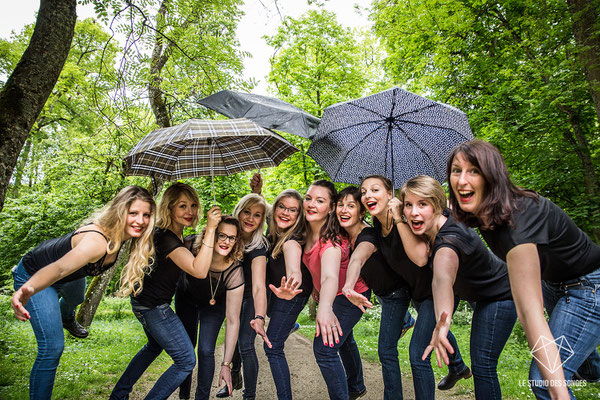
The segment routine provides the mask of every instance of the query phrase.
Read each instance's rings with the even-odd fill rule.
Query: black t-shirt
[[[268,250],[266,246],[262,245],[257,248],[245,253],[241,262],[242,268],[243,270],[245,283],[244,296],[248,296],[252,294],[252,264],[253,260],[257,257],[263,256],[267,257]]]
[[[374,226],[378,235],[380,245],[379,248],[388,264],[408,285],[412,299],[419,302],[428,299],[432,299],[432,291],[431,287],[433,274],[431,268],[427,267],[419,267],[410,260],[404,248],[400,235],[396,226],[393,227],[388,235],[384,237],[382,234],[381,225],[378,220],[374,218]]]
[[[459,259],[459,266],[454,286],[454,292],[461,299],[469,301],[496,301],[512,299],[507,269],[505,263],[492,253],[487,248],[476,232],[459,222],[449,215],[447,220],[438,233],[433,244],[432,260],[439,249],[446,247],[452,249],[457,255]]]
[[[26,254],[22,259],[24,268],[29,275],[32,275],[39,270],[56,261],[61,258],[72,249],[71,241],[72,237],[79,233],[94,232],[102,236],[108,241],[105,235],[98,231],[84,227],[77,231],[69,233],[58,238],[49,239],[44,241]],[[112,267],[116,261],[109,264],[103,265],[106,255],[106,253],[98,261],[88,264],[73,272],[56,283],[66,283],[88,276],[95,276],[99,275]]]
[[[376,229],[372,227],[364,227],[355,240],[354,248],[357,248],[360,243],[365,242],[371,243],[376,247],[376,251],[372,254],[362,267],[360,275],[371,290],[378,296],[385,296],[390,294],[399,288],[406,286],[406,284],[400,276],[392,270],[379,249],[379,241]]]
[[[192,302],[199,306],[208,305],[214,294],[214,300],[218,303],[225,302],[227,291],[232,290],[244,285],[244,274],[240,262],[233,262],[226,270],[219,272],[209,271],[207,278],[203,279],[196,278],[186,273],[183,274],[177,286],[178,296],[181,294],[186,297],[188,301]]]
[[[540,261],[542,279],[551,282],[563,282],[580,277],[600,268],[600,248],[567,216],[565,212],[549,200],[539,195],[539,200],[532,198],[522,197],[517,200],[516,208],[512,214],[513,226],[505,226],[497,227],[493,230],[481,230],[482,235],[494,253],[506,262],[506,254],[519,244],[536,243]]]
[[[152,308],[162,304],[170,304],[174,295],[177,283],[181,275],[182,271],[171,259],[167,257],[171,252],[180,247],[184,247],[184,243],[179,239],[175,233],[168,229],[156,228],[153,237],[156,252],[155,255],[155,261],[149,273],[144,276],[142,291],[134,298],[136,302],[143,306]]]
[[[276,259],[271,256],[271,248],[267,260],[267,284],[272,284],[278,288],[281,284],[282,277],[287,275],[286,274],[285,258],[282,250]],[[311,295],[313,288],[312,277],[310,272],[301,260],[302,284],[297,288],[302,290],[302,295]]]

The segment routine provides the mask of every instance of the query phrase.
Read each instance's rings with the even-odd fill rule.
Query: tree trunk
[[[100,275],[93,278],[86,291],[85,299],[77,311],[76,318],[79,323],[88,328],[91,324],[100,302],[108,286],[118,270],[118,265],[121,264],[117,262],[114,266]]]
[[[166,4],[167,0],[164,0],[161,4],[157,16],[157,26],[155,42],[150,65],[150,76],[148,85],[149,101],[159,127],[163,128],[171,126],[171,120],[163,98],[160,86],[162,80],[160,76],[162,69],[168,60],[172,51],[171,44],[167,45],[163,52],[163,45],[164,39],[161,33],[165,26],[164,20],[167,9]]]
[[[573,31],[586,79],[590,86],[590,91],[594,102],[598,123],[600,123],[600,0],[567,0],[573,23]]]
[[[18,162],[15,172],[15,176],[14,183],[12,189],[12,197],[18,197],[19,191],[22,184],[23,174],[29,159],[29,155],[32,147],[31,140],[26,140],[20,159]]]
[[[9,183],[19,155],[28,135],[57,81],[67,58],[74,33],[76,18],[76,0],[41,0],[35,28],[30,43],[13,72],[0,92],[0,211],[2,210]]]
[[[313,298],[312,296],[310,297],[309,298],[308,304],[309,306],[309,318],[314,321],[315,319],[316,321],[317,304]]]

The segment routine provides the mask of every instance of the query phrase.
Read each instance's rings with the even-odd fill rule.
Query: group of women
[[[194,228],[202,212],[195,189],[179,182],[167,188],[156,209],[149,192],[134,186],[123,189],[97,217],[71,234],[44,242],[26,255],[13,271],[16,291],[11,300],[16,317],[31,321],[38,343],[38,354],[30,375],[30,398],[50,398],[56,370],[64,344],[63,321],[71,321],[77,302],[73,283],[112,267],[123,243],[130,240],[129,260],[121,275],[122,293],[131,295],[132,308],[149,342],[135,355],[112,391],[111,399],[127,398],[137,380],[163,349],[173,358],[173,364],[158,380],[146,398],[165,399],[179,387],[179,398],[190,398],[192,369],[198,365],[195,399],[209,399],[215,367],[215,345],[220,328],[226,318],[225,350],[219,373],[219,385],[224,381],[230,396],[234,387],[230,369],[236,347],[241,359],[245,399],[255,399],[259,364],[254,346],[256,334],[261,335],[279,400],[292,398],[290,371],[284,352],[284,343],[311,294],[318,303],[313,350],[331,399],[356,399],[366,394],[362,365],[353,330],[374,293],[382,307],[378,346],[384,385],[384,399],[403,398],[397,347],[402,334],[414,323],[407,311],[411,300],[418,314],[408,349],[416,399],[433,399],[436,386],[429,356],[435,350],[439,365],[448,364],[448,374],[438,385],[439,389],[451,388],[458,380],[473,376],[476,399],[501,399],[496,363],[518,316],[533,352],[542,341],[545,350],[534,354],[529,380],[536,398],[571,398],[568,384],[579,367],[600,343],[600,249],[555,204],[534,192],[513,186],[501,154],[491,144],[477,140],[457,146],[448,159],[449,203],[442,185],[428,176],[415,176],[402,187],[400,198],[395,198],[390,180],[380,175],[366,177],[358,188],[350,186],[338,192],[330,181],[316,180],[303,196],[294,189],[283,190],[271,206],[256,192],[242,198],[230,217],[214,206],[207,212],[207,223],[200,234],[183,238],[184,228]],[[460,299],[468,301],[474,309],[470,343],[471,369],[465,364],[450,329],[453,313]],[[574,353],[570,358],[553,340],[563,336]],[[256,174],[250,186],[260,194],[261,177]],[[373,227],[365,222],[366,211],[372,215]],[[471,227],[477,227],[491,251]],[[554,362],[560,354],[562,367]],[[551,319],[545,320],[544,305]],[[175,298],[175,312],[169,306]],[[263,235],[267,218],[268,234]]]

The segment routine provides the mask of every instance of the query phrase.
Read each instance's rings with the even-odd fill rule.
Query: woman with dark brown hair
[[[517,187],[511,182],[506,165],[500,153],[493,145],[479,139],[456,146],[448,160],[448,180],[451,186],[449,200],[457,219],[478,228],[493,252],[506,262],[518,317],[523,327],[536,362],[531,363],[530,384],[536,397],[542,399],[567,399],[571,398],[568,384],[576,370],[600,343],[600,247],[592,242],[588,236],[575,225],[565,212],[549,200],[532,191]],[[544,315],[544,304],[551,319],[547,322]],[[559,354],[561,362],[557,363]]]

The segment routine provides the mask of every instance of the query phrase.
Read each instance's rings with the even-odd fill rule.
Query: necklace
[[[217,283],[213,292],[212,280],[212,276],[209,271],[209,279],[211,294],[211,300],[210,298],[209,303],[212,307],[213,306],[216,304],[216,300],[214,298],[218,289],[218,287],[220,283],[221,277],[223,272],[221,271],[219,275]]]

